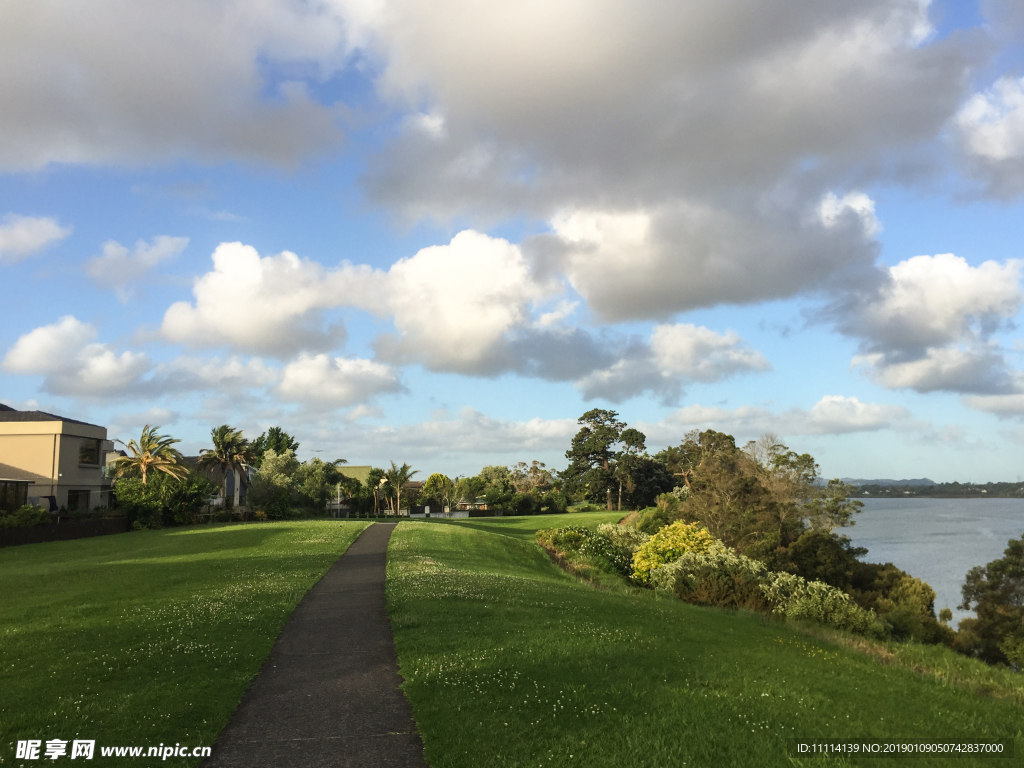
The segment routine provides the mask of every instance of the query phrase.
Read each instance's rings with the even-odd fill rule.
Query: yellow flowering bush
[[[678,521],[663,528],[638,547],[633,555],[633,580],[641,584],[648,584],[652,570],[673,561],[690,552],[705,553],[719,543],[706,529],[696,524],[688,524],[682,521]]]

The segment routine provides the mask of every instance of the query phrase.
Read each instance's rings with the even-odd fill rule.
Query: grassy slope
[[[0,549],[0,764],[15,764],[14,742],[18,739],[96,739],[99,745],[212,744],[271,649],[279,631],[299,601],[366,526],[364,522],[331,522],[276,523],[161,530]],[[188,765],[199,761],[170,758],[167,764]],[[117,759],[106,758],[103,765],[117,765]]]
[[[520,538],[532,528],[551,526],[549,517],[443,524],[402,523],[393,536],[389,552],[388,597],[405,686],[433,768],[453,766],[706,766],[801,765],[785,756],[785,739],[820,737],[1021,739],[1022,711],[1012,701],[987,698],[907,670],[880,664],[873,658],[752,615],[703,609],[651,594],[595,590],[562,573],[535,545]],[[915,765],[1021,764],[1017,761],[922,758]],[[584,522],[582,515],[559,519],[558,525]]]

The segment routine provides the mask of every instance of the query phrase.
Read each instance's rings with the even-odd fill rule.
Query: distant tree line
[[[877,485],[873,484],[857,486],[851,491],[851,496],[862,498],[1024,498],[1024,482],[1002,482],[979,484],[953,482],[930,485],[915,485],[911,486],[897,485]]]

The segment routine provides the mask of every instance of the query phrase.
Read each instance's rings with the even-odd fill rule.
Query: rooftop
[[[0,403],[0,422],[54,422],[52,421],[71,423],[102,428],[103,427],[86,422],[35,410],[31,411],[19,411]]]

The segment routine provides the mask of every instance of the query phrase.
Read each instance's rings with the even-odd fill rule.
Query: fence
[[[0,547],[76,539],[128,532],[128,526],[125,518],[106,518],[95,520],[67,520],[53,524],[27,527],[0,529]]]

